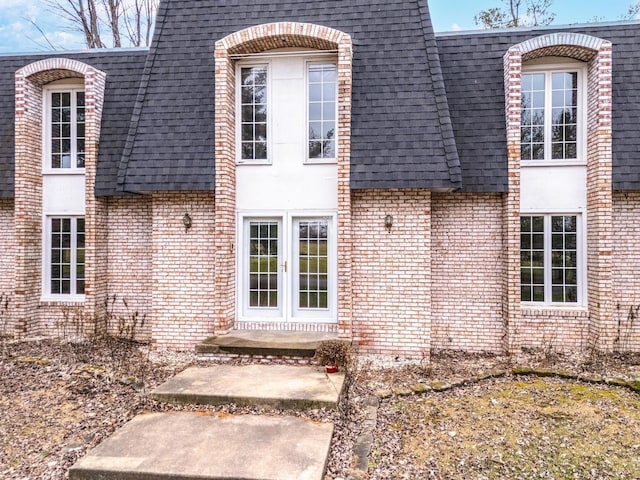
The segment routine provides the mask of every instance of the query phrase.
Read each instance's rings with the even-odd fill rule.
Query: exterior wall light
[[[385,216],[384,223],[386,229],[390,234],[391,229],[393,225],[393,216],[388,214],[388,215]]]
[[[192,224],[192,219],[189,213],[185,213],[182,219],[183,224],[185,228],[185,232],[189,230],[191,228]]]

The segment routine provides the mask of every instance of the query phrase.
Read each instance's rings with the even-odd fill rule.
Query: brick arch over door
[[[42,160],[43,154],[43,87],[54,81],[73,78],[83,85],[85,93],[86,134],[85,169],[86,284],[84,308],[88,314],[92,314],[101,301],[105,288],[102,272],[107,259],[101,257],[105,251],[98,243],[106,238],[106,231],[99,231],[101,224],[98,220],[104,207],[94,194],[101,120],[106,78],[105,73],[83,62],[66,58],[49,58],[26,65],[15,73],[15,222],[16,256],[15,307],[18,329],[28,334],[46,332],[48,317],[60,310],[57,305],[44,305],[40,303],[41,289],[42,222],[43,206],[42,192],[43,176]]]
[[[520,167],[521,81],[523,63],[543,57],[565,57],[585,62],[587,66],[587,229],[587,287],[589,318],[588,338],[581,339],[604,350],[611,350],[615,334],[613,317],[612,284],[612,143],[612,45],[610,41],[579,33],[559,32],[532,38],[509,48],[504,57],[504,74],[509,190],[504,203],[506,246],[507,244],[504,295],[505,326],[507,325],[507,348],[517,348],[516,332],[522,319],[520,303],[520,239]],[[520,324],[520,335],[536,334],[534,332],[525,332]]]
[[[352,71],[352,40],[348,34],[325,26],[305,23],[279,22],[253,26],[233,33],[217,41],[215,47],[215,179],[216,257],[215,261],[216,275],[215,330],[220,332],[227,331],[233,327],[235,317],[236,271],[236,258],[234,247],[236,228],[235,195],[235,140],[235,56],[262,52],[285,47],[336,51],[338,71],[337,165],[338,173],[338,297],[338,332],[344,336],[351,336],[351,241],[350,154]]]

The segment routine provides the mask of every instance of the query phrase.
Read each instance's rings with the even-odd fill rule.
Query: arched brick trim
[[[526,331],[516,335],[521,318],[520,295],[520,222],[520,163],[521,81],[523,63],[547,56],[566,57],[585,62],[587,66],[587,207],[587,263],[588,327],[583,329],[588,337],[580,339],[603,350],[611,350],[615,337],[615,323],[613,319],[612,282],[612,148],[611,144],[612,94],[612,45],[609,41],[582,34],[560,32],[533,38],[511,47],[504,56],[505,108],[506,117],[509,190],[504,199],[505,274],[503,310],[505,329],[505,348],[512,351],[520,345],[516,337],[526,337]],[[562,322],[562,315],[557,315],[551,320]]]
[[[43,87],[54,81],[67,78],[77,78],[83,83],[85,92],[85,134],[86,138],[85,163],[85,200],[86,282],[84,307],[88,319],[102,303],[106,288],[106,226],[103,200],[96,199],[94,192],[101,119],[106,79],[105,73],[79,61],[65,58],[48,58],[30,64],[18,70],[15,75],[15,223],[16,257],[15,305],[17,328],[25,334],[49,333],[47,324],[55,319],[51,317],[60,311],[56,304],[52,309],[40,304],[41,292],[42,253],[43,177],[42,171]]]
[[[559,32],[529,39],[511,48],[510,51],[517,49],[523,57],[523,62],[545,56],[554,56],[567,57],[582,61],[588,62],[592,60],[603,47],[611,42],[591,36],[583,34],[567,32]]]
[[[351,50],[351,39],[348,34],[325,26],[305,23],[287,22],[277,22],[250,27],[231,34],[217,42],[215,46],[227,50],[229,55],[248,53],[257,53],[278,48],[289,47],[310,48],[323,50],[338,49],[341,44]]]
[[[352,298],[351,291],[351,237],[350,146],[351,122],[352,63],[352,41],[348,34],[325,26],[292,22],[280,22],[254,26],[231,34],[217,41],[215,45],[215,145],[215,214],[216,222],[215,259],[216,273],[215,330],[219,332],[227,331],[233,327],[236,315],[236,255],[234,249],[236,230],[235,191],[235,76],[234,55],[257,53],[283,47],[294,47],[336,51],[338,71],[338,136],[337,157],[338,179],[338,329],[341,336],[351,337]]]

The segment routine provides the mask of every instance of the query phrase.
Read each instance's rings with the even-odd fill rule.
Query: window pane
[[[537,231],[539,220],[543,217],[533,216],[522,216],[520,221],[521,225],[521,290],[522,301],[541,301],[535,299],[534,291],[536,286],[544,284],[544,253],[542,249],[544,248],[544,238],[542,234]]]
[[[521,216],[521,291],[522,301],[535,302],[566,303],[577,303],[578,297],[577,215],[549,215],[547,221],[550,229],[545,232],[545,216]]]
[[[313,64],[308,66],[308,92],[307,96],[308,102],[308,154],[308,158],[335,158],[335,118],[336,86],[337,70],[335,64],[327,64],[317,65]]]
[[[242,160],[267,160],[267,66],[255,66],[241,68],[241,77],[240,96],[241,100],[240,111],[242,145],[240,155]]]
[[[324,220],[314,220],[312,221],[299,221],[298,226],[298,262],[299,273],[298,277],[299,298],[300,302],[298,306],[301,309],[328,309],[328,266],[329,262],[328,251],[328,222]]]
[[[552,216],[551,219],[553,235],[551,257],[553,272],[551,281],[552,285],[552,302],[573,303],[577,302],[577,272],[576,268],[577,258],[576,236],[577,222],[577,216],[567,215],[569,216]]]
[[[522,105],[521,128],[521,160],[533,160],[543,158],[544,154],[544,149],[534,143],[539,143],[544,141],[544,128],[539,127],[544,119],[544,74],[523,74],[522,79]]]
[[[278,233],[277,222],[254,221],[249,223],[249,245],[249,307],[277,308],[278,304],[279,268],[277,255]]]
[[[50,246],[49,264],[48,268],[50,280],[50,293],[56,295],[84,294],[85,252],[84,248],[85,240],[85,223],[84,218],[73,218],[53,218],[49,220],[50,224],[49,242]]]
[[[260,142],[255,144],[255,159],[258,160],[266,160],[267,158],[267,143],[265,142]]]
[[[521,160],[543,160],[549,151],[553,160],[576,159],[577,155],[578,120],[577,109],[578,92],[577,88],[577,72],[551,72],[547,73],[522,74]],[[550,138],[546,138],[545,131],[551,133]],[[549,118],[545,118],[545,112],[550,112]],[[550,120],[551,125],[545,125],[546,120]],[[550,86],[550,91],[545,91],[547,86]]]

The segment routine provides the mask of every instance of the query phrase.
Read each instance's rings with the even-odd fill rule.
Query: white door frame
[[[253,211],[239,211],[237,215],[236,244],[236,283],[237,287],[236,302],[237,321],[266,322],[296,322],[337,323],[337,216],[335,211],[306,210],[302,211]],[[298,309],[298,265],[297,258],[299,246],[298,235],[294,228],[298,221],[315,220],[325,219],[329,222],[328,235],[329,253],[328,276],[328,309]],[[277,309],[248,308],[247,288],[249,279],[248,258],[247,252],[249,237],[248,222],[253,220],[264,221],[278,221],[280,226],[278,231],[279,237],[278,257],[279,269],[279,304]]]

